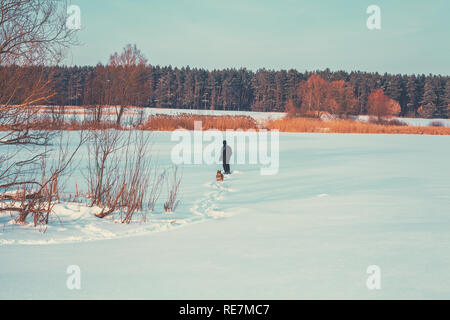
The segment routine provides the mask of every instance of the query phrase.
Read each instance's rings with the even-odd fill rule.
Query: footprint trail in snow
[[[20,229],[14,229],[14,224],[6,223],[10,219],[0,216],[0,224],[4,220],[5,224],[0,230],[0,245],[41,245],[82,242],[110,239],[115,239],[175,229],[195,223],[200,223],[212,219],[224,218],[232,215],[221,208],[229,193],[235,192],[230,186],[231,181],[235,179],[231,176],[226,176],[223,182],[212,181],[203,185],[204,193],[200,200],[195,201],[193,206],[189,210],[190,214],[183,213],[177,214],[155,214],[149,213],[145,223],[141,223],[137,214],[136,221],[128,225],[122,225],[117,217],[113,216],[109,219],[97,219],[92,212],[100,208],[91,208],[81,204],[69,203],[56,204],[58,219],[54,218],[45,233],[38,232],[31,224]],[[59,218],[63,221],[61,225]]]
[[[224,211],[220,210],[220,202],[224,200],[227,194],[231,192],[235,192],[229,185],[228,180],[230,180],[231,176],[225,176],[225,180],[222,182],[214,182],[206,183],[205,185],[210,190],[206,192],[204,198],[196,202],[194,206],[190,211],[195,215],[202,216],[208,218],[222,218],[233,215]]]

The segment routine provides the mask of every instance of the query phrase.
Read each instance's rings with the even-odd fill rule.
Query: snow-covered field
[[[44,235],[30,226],[8,225],[9,215],[0,216],[0,298],[84,298],[225,299],[377,298],[448,298],[450,293],[450,168],[450,139],[446,136],[330,134],[281,133],[280,138],[280,167],[277,175],[262,176],[258,165],[232,165],[233,174],[222,183],[215,183],[215,173],[220,165],[184,165],[181,189],[181,204],[175,213],[168,215],[162,213],[163,192],[155,214],[148,214],[147,223],[119,224],[110,219],[101,220],[92,216],[93,210],[81,204],[62,203],[57,206],[57,213],[63,224],[54,219]],[[154,150],[161,166],[171,165],[170,153],[175,143],[171,141],[169,132],[154,133]],[[71,193],[76,184],[82,189],[85,148],[76,157],[77,168],[66,184]],[[81,269],[81,290],[69,290],[66,285],[67,267],[75,264]],[[372,265],[380,266],[381,274],[381,290],[369,290],[366,285],[367,268]]]

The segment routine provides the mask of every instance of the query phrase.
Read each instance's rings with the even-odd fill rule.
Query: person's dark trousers
[[[231,173],[230,170],[230,165],[225,163],[223,163],[224,172],[225,174],[229,174]]]

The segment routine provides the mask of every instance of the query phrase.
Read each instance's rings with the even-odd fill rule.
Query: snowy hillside
[[[63,224],[55,219],[44,234],[30,226],[21,227],[9,224],[9,215],[0,216],[0,298],[98,298],[211,299],[386,298],[447,298],[450,287],[450,254],[448,248],[450,241],[450,172],[447,165],[450,155],[449,138],[445,136],[306,134],[280,134],[280,167],[277,175],[262,176],[257,165],[232,165],[233,174],[222,183],[215,183],[215,173],[219,165],[184,165],[180,206],[175,213],[164,215],[160,203],[155,213],[148,214],[147,222],[124,225],[92,217],[93,210],[81,205],[65,203],[57,205],[57,213]],[[171,133],[159,132],[154,137],[156,154],[161,165],[170,165]],[[381,267],[382,290],[370,290],[366,287],[367,269],[371,264]],[[68,188],[83,187],[82,171],[86,154],[84,150],[77,155],[77,167],[67,184]],[[81,270],[81,290],[69,290],[66,286],[68,265],[78,265]]]

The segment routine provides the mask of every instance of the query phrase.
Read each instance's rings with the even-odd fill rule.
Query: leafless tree
[[[97,123],[101,123],[102,119],[104,106],[99,104],[98,104],[96,105],[87,106],[86,110],[87,109],[89,117],[88,120]]]
[[[65,51],[70,45],[74,44],[74,31],[66,28],[66,2],[55,0],[0,0],[0,66],[10,69],[8,79],[4,74],[0,74],[0,80],[2,87],[0,94],[0,126],[2,130],[0,136],[0,144],[3,160],[0,166],[0,186],[10,185],[22,186],[28,183],[28,174],[37,168],[39,163],[45,160],[47,153],[41,147],[47,145],[51,138],[51,132],[33,130],[33,125],[39,117],[39,109],[32,106],[44,103],[54,95],[49,82],[49,77],[44,71],[44,66],[61,61]],[[38,147],[27,160],[16,160],[16,156],[22,147],[30,148],[34,146]]]
[[[116,107],[116,121],[119,125],[127,107],[134,104],[139,104],[139,99],[143,96],[139,89],[139,83],[141,82],[147,60],[139,49],[134,44],[133,46],[129,44],[123,49],[122,53],[114,53],[110,58],[108,67],[111,74],[111,88],[116,100],[115,100],[119,107]]]
[[[56,0],[0,0],[0,65],[44,65],[58,61],[62,58],[64,51],[73,41],[74,31],[65,27],[67,2]]]
[[[63,123],[65,119],[65,106],[58,106],[52,105],[48,108],[51,117],[51,121],[55,123]]]

